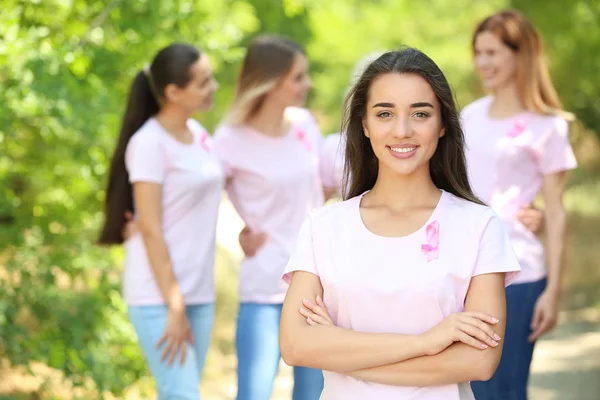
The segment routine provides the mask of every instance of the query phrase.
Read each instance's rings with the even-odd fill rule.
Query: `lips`
[[[411,145],[387,146],[387,147],[393,157],[400,159],[404,159],[412,157],[418,150],[419,146],[410,144]]]

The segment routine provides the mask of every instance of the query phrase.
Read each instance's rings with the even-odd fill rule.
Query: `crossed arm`
[[[356,332],[331,325],[308,325],[305,317],[299,313],[303,298],[312,299],[322,295],[322,287],[318,277],[307,272],[295,272],[284,305],[281,324],[280,343],[283,358],[288,364],[305,366],[343,373],[357,379],[397,386],[434,386],[476,380],[488,380],[496,370],[502,352],[502,340],[494,347],[490,346],[483,350],[464,343],[451,341],[442,349],[431,349],[432,344],[437,347],[439,342],[422,335],[373,334]],[[494,331],[502,337],[505,329],[505,316],[504,273],[494,273],[473,277],[466,297],[465,312],[480,312],[497,317],[499,322],[494,325]]]

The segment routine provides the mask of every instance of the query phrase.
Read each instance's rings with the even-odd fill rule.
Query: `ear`
[[[442,128],[441,132],[440,130],[439,138],[443,138],[441,137],[445,136],[445,128]]]
[[[164,90],[164,95],[165,99],[167,102],[176,103],[180,98],[180,88],[176,85],[172,83],[167,85],[166,86]]]
[[[370,138],[370,135],[365,123],[365,122],[364,118],[361,123],[362,123],[363,130],[364,134],[367,138]]]

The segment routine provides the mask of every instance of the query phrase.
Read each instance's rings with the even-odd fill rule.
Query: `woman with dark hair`
[[[465,107],[462,113],[468,151],[469,175],[475,192],[496,211],[506,227],[522,269],[519,279],[506,290],[507,304],[507,320],[506,345],[497,371],[490,381],[473,383],[473,388],[478,400],[523,400],[527,398],[527,386],[531,361],[536,340],[554,328],[557,318],[564,260],[566,216],[562,198],[566,183],[566,171],[575,168],[577,163],[568,138],[569,122],[574,116],[563,109],[546,66],[540,37],[532,23],[517,11],[505,10],[490,16],[479,23],[473,35],[472,44],[475,67],[484,87],[490,94]],[[543,195],[547,252],[539,238],[523,226],[518,213],[521,207],[534,201],[539,194]]]
[[[213,94],[218,88],[207,56],[188,44],[173,44],[159,51],[150,66],[137,74],[132,85],[119,139],[112,161],[106,195],[105,224],[99,241],[103,244],[125,244],[124,298],[142,349],[157,386],[158,399],[199,399],[199,382],[209,344],[213,322],[215,293],[213,279],[216,219],[224,181],[223,171],[205,129],[191,117],[192,113],[210,108],[213,102]],[[126,213],[132,213],[137,228],[126,240],[123,236]]]
[[[263,234],[262,243],[249,252],[244,245],[246,256],[241,265],[239,288],[240,307],[237,321],[236,346],[238,361],[238,400],[269,400],[280,361],[279,341],[279,323],[286,286],[280,279],[303,220],[310,210],[323,204],[324,195],[318,166],[322,136],[315,121],[303,107],[311,84],[308,74],[308,61],[302,48],[292,40],[278,36],[260,36],[250,44],[242,66],[232,107],[224,123],[215,134],[215,145],[226,171],[228,196],[250,232],[258,239]],[[317,400],[324,384],[321,370],[299,367],[294,369],[293,400]]]
[[[501,356],[505,323],[505,286],[516,276],[519,266],[499,218],[472,193],[466,171],[463,135],[450,87],[442,72],[432,60],[417,49],[387,52],[368,66],[348,96],[342,131],[346,139],[344,201],[313,211],[305,221],[283,277],[290,284],[282,311],[280,347],[284,360],[289,364],[324,369],[325,383],[322,399],[474,399],[468,381],[487,379],[493,375]]]

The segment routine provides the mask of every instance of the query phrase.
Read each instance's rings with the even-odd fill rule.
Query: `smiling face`
[[[494,33],[487,31],[483,31],[477,35],[474,44],[474,51],[475,55],[474,60],[476,70],[485,88],[492,91],[496,91],[516,82],[517,68],[517,53],[501,41]]]
[[[366,111],[363,121],[363,127],[364,133],[370,140],[373,151],[379,162],[379,169],[388,169],[399,175],[410,175],[424,168],[429,169],[429,162],[436,150],[439,140],[444,134],[442,122],[440,104],[429,83],[419,75],[407,73],[386,73],[374,79],[369,90]]]

